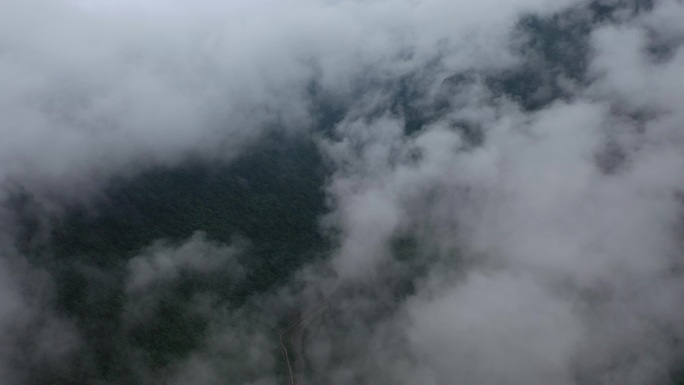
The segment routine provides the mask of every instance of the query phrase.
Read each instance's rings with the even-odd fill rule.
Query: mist
[[[683,253],[684,85],[684,4],[678,0],[525,0],[468,2],[436,0],[159,1],[0,1],[0,331],[0,381],[4,384],[286,384],[292,367],[280,348],[291,355],[296,384],[678,384],[684,381],[684,300]],[[278,335],[303,313],[307,315],[283,346]]]

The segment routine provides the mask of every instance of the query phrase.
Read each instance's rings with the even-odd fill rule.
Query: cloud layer
[[[0,380],[4,383],[226,383],[267,385],[285,382],[285,367],[276,341],[279,328],[332,292],[321,311],[301,328],[298,378],[302,383],[485,384],[673,384],[680,380],[683,360],[682,196],[684,65],[684,4],[680,1],[409,1],[171,2],[142,6],[125,2],[53,2],[33,0],[0,5],[0,113],[4,118],[0,148],[0,183],[3,187],[0,235]],[[226,230],[205,236],[199,219],[195,235],[164,230],[148,234],[177,234],[177,239],[136,238],[138,246],[127,248],[122,230],[103,237],[114,250],[53,246],[78,236],[68,235],[74,211],[87,226],[105,222],[108,229],[125,229],[137,222],[159,229],[169,224],[145,219],[146,211],[111,192],[146,186],[135,178],[186,188],[188,194],[161,194],[143,201],[187,216],[220,217],[214,193],[205,193],[207,182],[182,168],[191,163],[213,171],[241,162],[257,172],[231,171],[223,199],[250,210],[227,210]],[[291,238],[311,227],[289,217],[313,209],[297,199],[284,202],[294,210],[278,211],[276,201],[323,190],[328,204],[316,220],[325,248],[309,237]],[[273,164],[257,159],[271,134],[284,150],[266,155],[294,159],[314,145],[321,156],[308,158],[313,164],[278,162],[277,175],[267,173]],[[128,212],[96,222],[109,198]],[[310,261],[291,257],[308,246]],[[274,236],[255,237],[251,229],[264,229]],[[300,177],[325,170],[325,177]],[[250,175],[270,175],[257,183]],[[175,195],[187,203],[173,205]]]

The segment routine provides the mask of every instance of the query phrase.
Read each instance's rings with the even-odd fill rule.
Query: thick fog
[[[311,305],[323,303],[301,329],[297,384],[678,384],[684,381],[684,178],[684,22],[684,3],[679,0],[449,0],[153,1],[141,5],[132,1],[0,1],[0,335],[0,382],[4,384],[282,384],[288,381],[277,332]],[[229,169],[218,191],[207,181]],[[98,225],[111,230],[94,237]]]

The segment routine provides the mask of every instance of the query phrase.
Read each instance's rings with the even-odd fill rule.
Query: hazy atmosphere
[[[422,385],[684,385],[684,2],[680,0],[373,0],[0,0],[0,384],[261,385],[353,384]]]

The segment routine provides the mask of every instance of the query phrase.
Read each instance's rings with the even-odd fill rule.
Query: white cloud
[[[535,112],[523,112],[515,102],[486,89],[485,75],[521,60],[509,51],[510,31],[524,12],[548,13],[579,2],[534,0],[464,2],[443,0],[238,2],[86,4],[34,1],[3,4],[0,19],[0,111],[5,120],[0,131],[0,182],[12,177],[38,191],[50,186],[56,194],[72,195],[76,182],[93,186],[119,173],[133,173],[154,165],[174,165],[193,155],[230,160],[271,123],[299,131],[311,125],[306,87],[312,81],[350,105],[349,113],[320,144],[334,170],[326,190],[333,203],[326,225],[339,231],[332,265],[342,279],[367,296],[347,291],[330,304],[333,311],[357,310],[338,322],[311,327],[320,340],[310,342],[313,351],[343,360],[312,359],[312,372],[350,384],[367,378],[396,379],[395,383],[483,383],[602,383],[649,384],[662,379],[679,352],[672,341],[684,338],[681,321],[681,203],[683,156],[684,51],[677,47],[684,35],[680,21],[684,8],[679,1],[661,1],[652,13],[600,27],[591,33],[590,87],[569,86],[572,97]],[[173,368],[177,381],[221,382],[224,363],[251,343],[248,354],[227,367],[241,369],[246,383],[272,384],[275,364],[266,333],[276,316],[258,307],[215,317],[207,347]],[[214,245],[198,235],[179,247],[156,246],[129,262],[128,293],[133,296],[179,276],[183,270],[206,273],[232,265],[237,278],[241,273],[234,259],[240,248]],[[446,76],[469,70],[475,73],[473,82],[449,91],[450,110],[408,137],[401,117],[390,111],[392,92],[374,87],[415,73],[427,100],[436,96]],[[414,258],[425,258],[425,271],[416,279],[411,262],[394,261],[392,241],[406,235],[418,238]],[[10,278],[1,291],[0,326],[25,305]],[[404,302],[392,303],[384,285],[404,273],[415,280],[413,293]],[[351,352],[368,344],[373,358],[335,356],[336,343]],[[461,132],[468,123],[482,131],[483,145],[472,146]],[[647,53],[652,40],[668,45],[669,53],[658,59]],[[345,321],[350,322],[348,335],[332,329]],[[611,168],[598,163],[613,156]]]
[[[341,139],[326,148],[339,169],[328,190],[336,200],[336,213],[343,235],[335,266],[345,279],[381,283],[393,261],[390,246],[393,236],[414,232],[440,258],[414,296],[394,318],[411,326],[392,330],[410,341],[400,345],[411,358],[405,364],[426,383],[447,383],[456,378],[468,383],[529,383],[593,381],[599,383],[652,383],[664,380],[677,353],[673,342],[682,337],[681,312],[681,202],[677,197],[682,192],[682,116],[678,104],[682,97],[681,49],[663,62],[653,61],[647,52],[647,27],[670,37],[676,29],[671,22],[653,22],[683,9],[681,3],[664,2],[649,16],[638,17],[620,26],[605,26],[592,33],[593,56],[590,66],[594,82],[587,90],[577,89],[570,101],[553,103],[539,112],[525,113],[474,88],[457,90],[458,108],[411,138],[401,135],[401,120],[345,121],[335,131]],[[484,146],[469,149],[450,119],[464,116],[482,127],[485,137]],[[610,142],[621,150],[618,169],[608,172],[597,161]],[[378,331],[375,338],[388,350],[391,340]],[[402,360],[382,350],[389,366]]]
[[[128,263],[129,271],[129,277],[127,281],[126,290],[131,293],[144,292],[154,286],[175,280],[182,272],[195,272],[203,274],[208,274],[221,271],[229,275],[224,278],[230,281],[238,281],[243,278],[243,269],[237,261],[237,256],[244,246],[224,246],[208,241],[203,233],[196,233],[189,240],[177,247],[161,244],[150,247],[143,254],[130,259]]]

